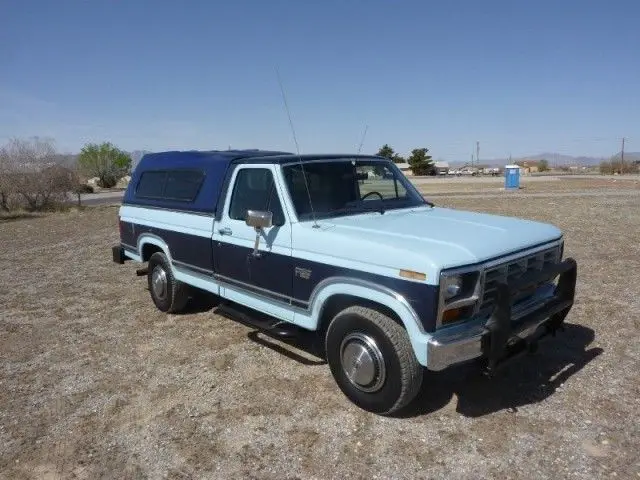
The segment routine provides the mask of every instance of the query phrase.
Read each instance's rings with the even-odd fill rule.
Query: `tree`
[[[390,159],[395,163],[404,163],[405,159],[401,156],[395,153],[394,149],[387,144],[384,144],[379,150],[376,155],[379,156]]]
[[[538,163],[538,171],[541,172],[550,171],[548,161],[545,159],[541,159]]]
[[[118,148],[109,142],[106,142],[99,145],[90,143],[83,147],[78,158],[78,164],[82,172],[86,175],[92,177],[99,177],[98,186],[105,188],[110,188],[116,185],[119,179],[128,172],[131,164],[131,159],[128,154]]]
[[[30,210],[41,210],[46,208],[57,201],[62,202],[67,199],[67,193],[72,190],[76,182],[75,175],[73,171],[58,164],[59,159],[57,155],[53,140],[34,137],[27,140],[13,139],[0,150],[0,202],[2,210],[10,210],[13,206],[23,204]]]
[[[387,144],[384,144],[379,150],[376,155],[379,156],[390,159],[393,159],[394,153],[395,155],[394,149]]]
[[[417,148],[412,150],[411,154],[407,160],[414,175],[433,175],[435,172],[435,168],[431,156],[426,154],[430,151],[426,148]]]

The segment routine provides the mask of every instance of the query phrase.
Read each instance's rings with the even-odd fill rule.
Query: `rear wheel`
[[[417,395],[422,382],[423,370],[414,355],[406,330],[391,318],[375,310],[359,306],[354,306],[341,311],[331,322],[327,331],[325,348],[329,365],[335,380],[342,391],[352,402],[365,410],[384,415],[392,414],[403,408]]]
[[[187,285],[176,280],[174,276],[168,260],[164,253],[156,252],[150,258],[148,264],[148,286],[152,299],[159,310],[169,313],[178,313],[184,309],[189,299],[189,290]]]

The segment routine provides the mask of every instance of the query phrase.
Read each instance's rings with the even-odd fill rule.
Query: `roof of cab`
[[[262,154],[234,159],[232,163],[275,163],[280,164],[304,162],[309,162],[319,160],[355,159],[357,158],[368,159],[383,159],[374,155],[350,154],[303,154],[299,155],[290,153],[280,154],[272,152],[269,156]]]

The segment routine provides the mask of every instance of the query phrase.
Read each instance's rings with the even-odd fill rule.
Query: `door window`
[[[284,225],[284,214],[276,188],[272,173],[269,169],[253,168],[245,168],[238,171],[236,178],[229,209],[229,217],[232,219],[246,221],[247,210],[271,211],[273,216],[273,225],[278,226]]]

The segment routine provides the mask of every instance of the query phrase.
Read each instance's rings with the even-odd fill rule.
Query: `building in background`
[[[447,175],[449,172],[450,167],[448,162],[444,161],[437,161],[434,163],[434,167],[437,175]]]
[[[405,176],[412,176],[413,174],[409,163],[404,162],[402,163],[396,163],[396,165],[402,172]]]

